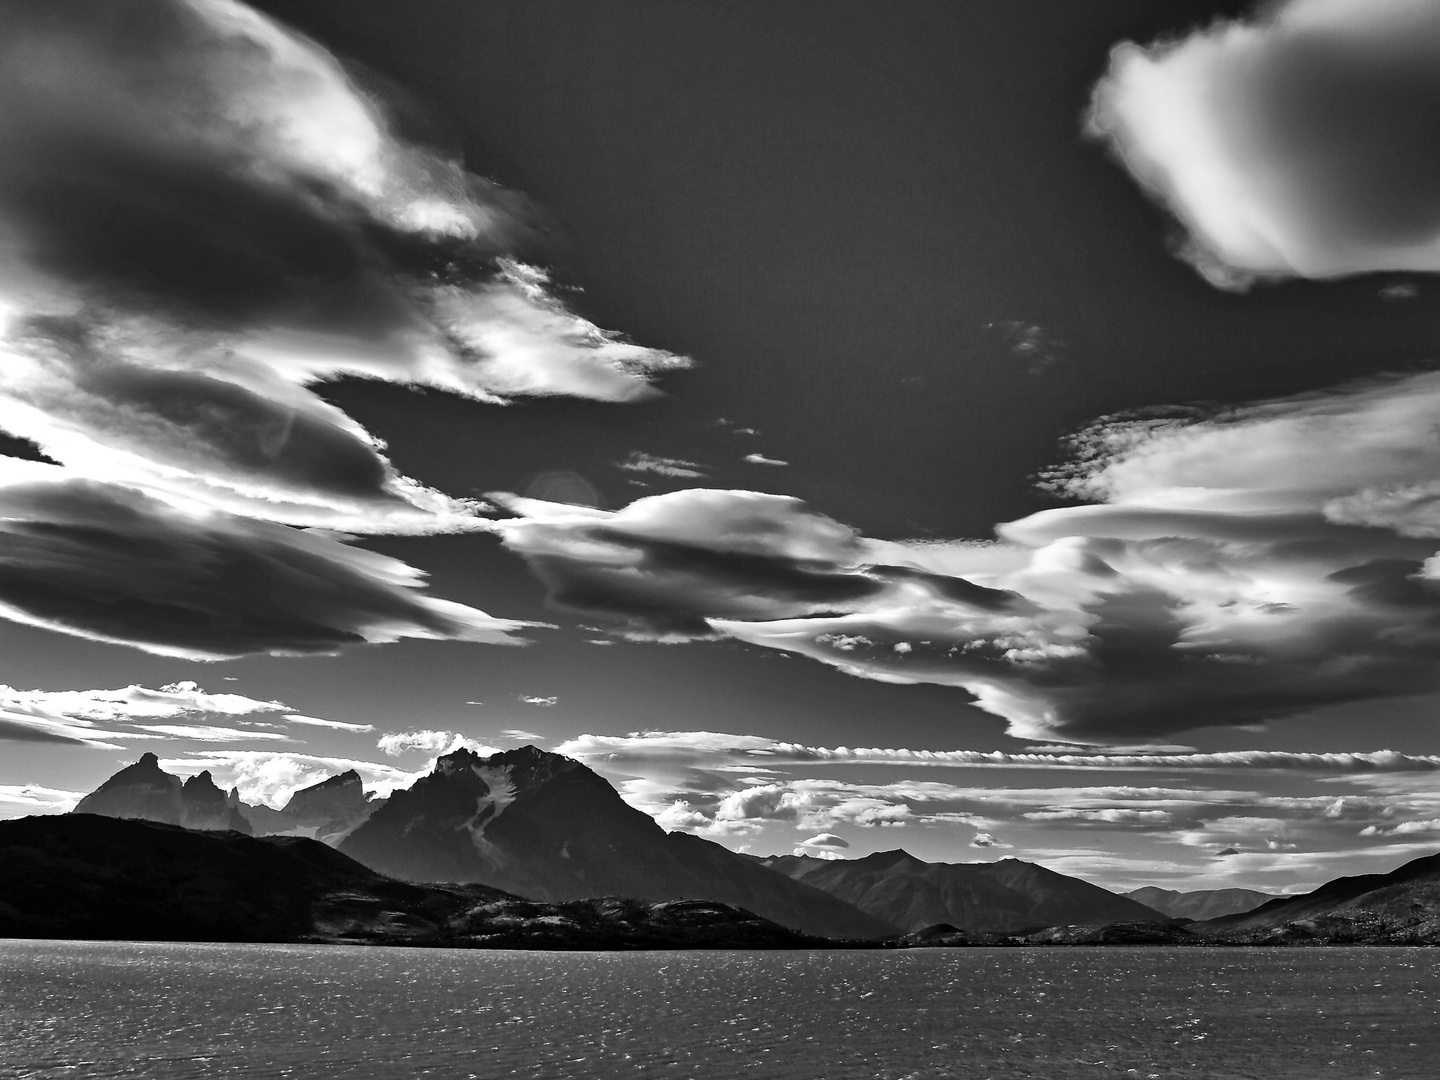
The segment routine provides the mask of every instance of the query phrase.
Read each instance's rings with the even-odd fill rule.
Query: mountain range
[[[1200,921],[1249,911],[1274,898],[1273,894],[1239,888],[1183,892],[1151,886],[1129,891],[1123,895],[1172,917]]]
[[[1137,928],[1185,920],[1198,938],[1241,941],[1393,933],[1425,936],[1432,886],[1440,894],[1440,870],[1420,859],[1402,881],[1390,875],[1335,881],[1308,897],[1281,898],[1239,889],[1183,893],[1151,887],[1123,895],[1019,859],[965,864],[928,863],[898,849],[854,859],[743,855],[692,834],[666,832],[650,816],[626,803],[611,784],[580,762],[529,746],[484,757],[464,748],[439,757],[430,773],[383,799],[366,794],[359,774],[346,771],[295,793],[282,809],[251,805],[217,787],[208,772],[184,780],[163,771],[152,753],[114,775],[79,803],[75,813],[150,820],[192,829],[227,830],[266,839],[319,840],[387,879],[465,889],[483,886],[539,904],[566,905],[601,897],[628,897],[650,905],[686,900],[742,910],[806,935],[847,940],[911,937],[918,943],[1035,935],[1040,928],[1126,925],[1128,938],[1159,941],[1166,935]],[[1043,938],[1052,943],[1109,941],[1116,936],[1068,932]]]
[[[1192,924],[1188,928],[1205,938],[1236,944],[1323,944],[1422,945],[1440,944],[1440,854],[1415,859],[1388,873],[1337,878],[1307,894],[1273,899],[1252,910]]]
[[[936,924],[950,924],[972,934],[1013,934],[1059,924],[1102,924],[1118,922],[1167,922],[1168,915],[1092,884],[1018,859],[968,864],[927,863],[901,850],[889,850],[853,860],[832,860],[802,855],[776,856],[755,859],[761,865],[821,889],[908,933]]]

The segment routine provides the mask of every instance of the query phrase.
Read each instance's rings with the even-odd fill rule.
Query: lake
[[[985,949],[825,952],[544,953],[269,945],[0,941],[0,1077],[467,1077],[826,1078],[830,1080],[1120,1077],[1255,1080],[1377,1077],[1430,1080],[1440,1054],[1440,949]]]

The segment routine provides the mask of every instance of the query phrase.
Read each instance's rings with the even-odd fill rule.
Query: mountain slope
[[[897,849],[853,860],[829,860],[793,855],[757,859],[765,866],[822,889],[868,913],[910,933],[938,923],[949,923],[968,933],[1014,933],[1046,926],[1124,922],[1164,922],[1168,916],[1084,881],[1015,859],[973,864],[927,863]]]
[[[156,755],[147,752],[134,764],[119,771],[79,802],[74,811],[117,818],[134,818],[199,829],[223,829],[249,833],[253,829],[239,808],[238,799],[233,799],[214,784],[211,774],[207,770],[185,781],[161,769]]]
[[[388,801],[340,843],[338,849],[380,872],[408,880],[476,882],[554,903],[616,893],[651,900],[700,899],[738,906],[796,930],[827,937],[872,938],[894,933],[891,923],[867,915],[824,892],[775,873],[709,841],[681,833],[666,833],[650,816],[629,806],[608,782],[577,761],[529,746],[484,758],[464,749],[439,758],[434,771],[407,790],[393,792]]]
[[[1173,917],[1200,921],[1249,911],[1273,898],[1273,894],[1238,888],[1181,892],[1151,886],[1129,891],[1123,895]]]
[[[1276,898],[1248,912],[1213,919],[1188,927],[1205,936],[1227,941],[1288,944],[1335,943],[1411,945],[1440,943],[1440,854],[1418,858],[1389,873],[1338,878],[1305,895]]]
[[[385,800],[366,797],[360,775],[353,768],[294,792],[282,809],[244,804],[239,806],[257,835],[279,834],[305,836],[334,845],[372,814]]]
[[[251,838],[234,832],[201,832],[142,820],[75,814],[0,821],[0,936],[181,941],[325,942],[495,948],[601,949],[636,948],[815,948],[826,944],[725,905],[677,902],[656,904],[616,897],[553,905],[538,904],[477,885],[448,887],[410,884],[380,876],[318,841],[296,837]]]

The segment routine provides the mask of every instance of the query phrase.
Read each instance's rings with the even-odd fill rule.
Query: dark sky
[[[1216,288],[1175,253],[1187,230],[1083,124],[1116,44],[1181,37],[1250,5],[1139,1],[767,3],[506,0],[271,0],[254,6],[335,53],[404,140],[463,156],[466,168],[528,199],[512,254],[548,268],[569,309],[642,345],[694,358],[694,367],[655,376],[661,396],[626,403],[555,396],[488,404],[430,387],[342,376],[311,388],[380,439],[398,472],[456,498],[504,492],[619,511],[639,497],[706,487],[796,496],[822,515],[878,540],[994,540],[996,525],[1076,502],[1039,486],[1040,475],[1071,456],[1067,438],[1100,417],[1288,399],[1379,373],[1428,373],[1440,335],[1432,280],[1405,267],[1318,281],[1295,275],[1244,291]],[[718,732],[820,746],[1020,751],[1029,742],[952,682],[863,677],[731,634],[687,643],[642,642],[609,633],[637,601],[561,605],[540,556],[475,533],[358,537],[356,546],[395,557],[429,574],[429,592],[502,618],[548,622],[527,649],[433,639],[354,647],[334,657],[265,655],[201,664],[12,623],[0,624],[13,687],[41,691],[198,681],[204,689],[284,702],[298,713],[376,728],[373,735],[307,728],[305,754],[379,761],[376,733],[434,729],[492,743],[513,728],[599,755],[579,738],[643,731]],[[962,790],[1055,788],[1056,796],[909,797],[909,821],[806,813],[804,800],[841,799],[806,772],[691,771],[658,779],[650,757],[603,759],[647,808],[737,796],[708,836],[783,851],[817,828],[843,836],[857,853],[905,843],[934,858],[986,858],[985,847],[1137,885],[1147,860],[1174,881],[1229,882],[1214,851],[1235,844],[1256,854],[1245,883],[1288,887],[1322,877],[1354,838],[1307,833],[1319,808],[1255,809],[1271,795],[1315,800],[1348,792],[1336,775],[1206,774],[1235,832],[1163,800],[1149,811],[1050,771],[917,770]],[[1078,719],[1052,728],[1081,742],[1181,744],[1206,751],[1429,752],[1427,692],[1411,652],[1376,676],[1301,693],[1315,666],[1262,686],[1236,668],[1197,683],[1202,706],[1154,690],[1147,619],[1119,612],[1099,696],[1067,698],[1070,673],[1043,684]],[[16,741],[3,782],[84,791],[136,753]],[[682,573],[726,595],[752,564],[643,546],[669,619]],[[798,617],[792,575],[826,573],[817,557],[788,554],[752,590],[773,620]],[[905,801],[860,786],[911,782],[917,769],[834,766],[852,800]],[[1085,783],[1171,788],[1201,785],[1180,773],[1139,767],[1085,776]],[[744,792],[790,784],[791,804],[744,817]],[[1426,558],[1407,538],[1366,549],[1367,566]],[[693,475],[620,468],[642,454]],[[1264,862],[1262,853],[1293,850],[1312,860]],[[174,749],[197,759],[214,746],[200,741]],[[1057,805],[1072,818],[1023,818]]]

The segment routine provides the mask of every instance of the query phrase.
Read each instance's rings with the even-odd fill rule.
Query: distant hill
[[[821,889],[908,933],[937,924],[949,924],[968,934],[1011,933],[1058,925],[1096,925],[1120,922],[1168,922],[1168,915],[1082,880],[1015,859],[969,864],[927,863],[902,850],[891,850],[852,860],[830,860],[796,855],[755,858],[758,863]]]
[[[731,906],[702,902],[650,903],[618,896],[557,905],[539,904],[481,886],[426,886],[387,879],[318,841],[299,837],[251,837],[235,832],[194,831],[155,822],[73,814],[0,821],[0,936],[161,941],[318,942],[556,949],[679,948],[816,948],[830,943],[796,933]]]
[[[1273,894],[1238,888],[1181,892],[1151,886],[1129,891],[1124,895],[1153,909],[1174,917],[1200,921],[1248,911],[1274,898]]]
[[[1188,928],[1208,938],[1241,943],[1272,944],[1340,944],[1423,945],[1440,944],[1440,854],[1418,858],[1389,873],[1337,878],[1308,894],[1273,899],[1248,912],[1191,924]]]
[[[697,899],[738,906],[805,933],[834,938],[878,938],[895,933],[893,924],[866,914],[823,891],[771,871],[715,843],[684,833],[667,833],[648,815],[628,805],[608,782],[578,761],[529,746],[483,758],[464,748],[439,758],[433,772],[391,798],[338,844],[340,850],[376,870],[404,880],[477,882],[552,903],[615,894],[654,900]]]

